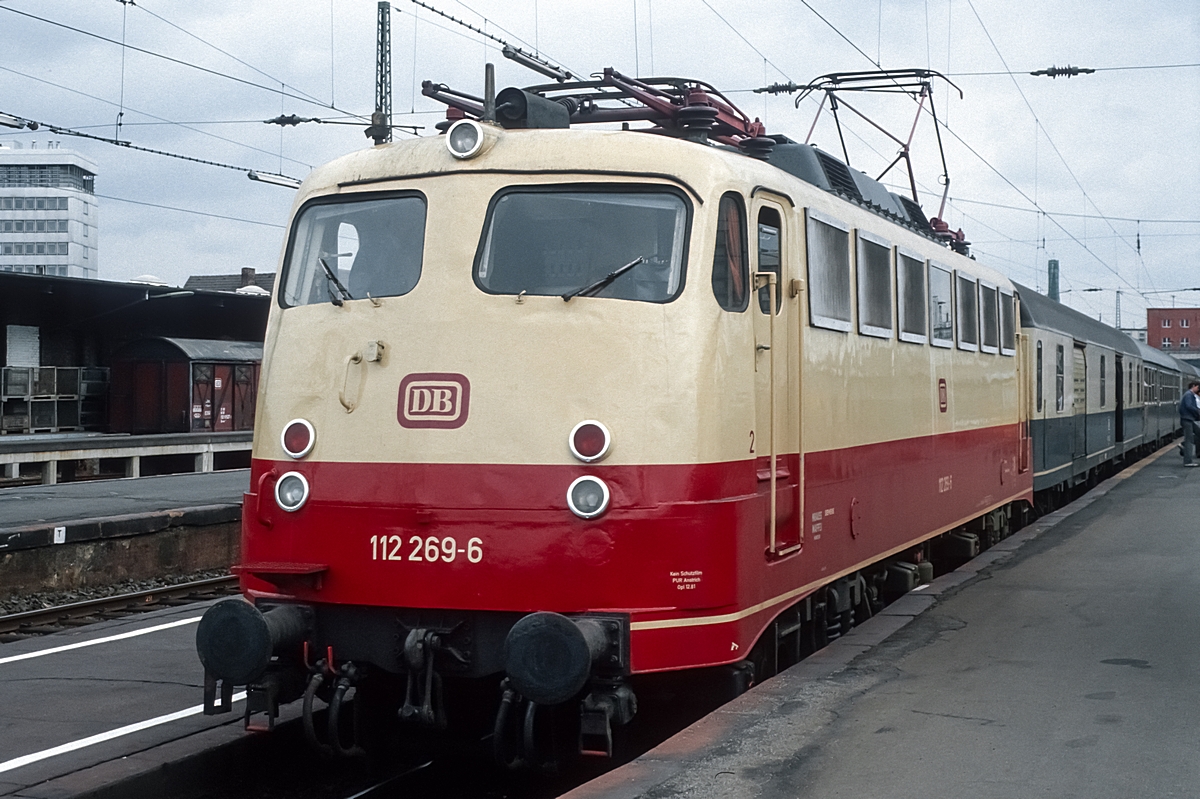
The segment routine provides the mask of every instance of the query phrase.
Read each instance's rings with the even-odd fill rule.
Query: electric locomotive
[[[197,630],[209,713],[229,709],[233,685],[247,685],[246,720],[302,697],[308,736],[322,748],[350,752],[338,726],[348,694],[377,701],[411,724],[454,728],[468,704],[483,706],[502,760],[535,760],[538,723],[548,715],[575,720],[580,752],[612,754],[612,729],[632,719],[643,674],[725,669],[736,690],[789,664],[879,609],[881,598],[929,579],[932,551],[962,559],[1004,536],[1033,497],[1028,370],[1022,371],[1019,299],[1010,281],[965,255],[966,242],[925,217],[919,205],[815,147],[771,135],[706,83],[680,79],[636,80],[607,69],[598,80],[486,93],[481,100],[429,83],[424,92],[450,105],[445,135],[376,146],[315,169],[299,189],[281,262],[264,347],[250,489],[244,502],[240,599],[214,604]],[[647,122],[640,130],[581,129],[586,122]],[[327,729],[318,731],[313,709],[318,698],[329,704]]]

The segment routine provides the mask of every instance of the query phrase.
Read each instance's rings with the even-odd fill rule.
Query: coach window
[[[1106,357],[1102,354],[1100,357],[1099,384],[1099,403],[1102,408],[1106,403]]]
[[[977,302],[977,292],[975,279],[957,272],[956,289],[958,327],[958,347],[963,350],[970,351],[977,351],[979,342],[979,324]]]
[[[926,297],[925,284],[926,277],[924,261],[896,249],[896,262],[898,322],[898,332],[900,340],[920,344],[926,343],[927,339]]]
[[[1043,343],[1040,339],[1036,344],[1036,408],[1039,413],[1043,411]]]
[[[810,322],[813,326],[848,332],[851,330],[851,293],[849,251],[849,229],[840,222],[810,209],[807,220],[807,251],[809,284]]]
[[[1064,348],[1061,344],[1056,346],[1056,376],[1055,380],[1056,400],[1056,411],[1061,413],[1064,409],[1065,397],[1065,375]]]
[[[892,276],[891,249],[886,242],[860,230],[857,233],[857,269],[858,325],[860,333],[877,337],[890,338],[892,334]]]
[[[759,210],[757,227],[758,241],[758,263],[757,268],[759,272],[773,272],[776,277],[776,301],[775,314],[780,311],[782,300],[781,241],[781,220],[778,212],[771,208],[763,208]],[[767,314],[770,306],[770,285],[761,285],[758,289],[759,308],[762,313]]]
[[[712,289],[720,307],[727,311],[743,312],[748,306],[748,250],[745,244],[745,212],[741,195],[734,193],[728,193],[722,196],[718,210],[718,222],[712,274]]]
[[[981,335],[980,348],[983,352],[994,354],[998,352],[999,344],[998,296],[997,288],[980,280],[979,285],[979,297],[980,305],[979,314]]]
[[[930,341],[934,346],[945,347],[953,347],[953,320],[952,275],[950,271],[931,264],[928,271],[929,279],[929,297]]]
[[[371,195],[358,199],[317,200],[301,210],[294,225],[284,271],[280,303],[286,307],[318,303],[398,296],[406,294],[415,287],[421,275],[426,209],[425,197],[413,193],[385,196]]]
[[[1001,332],[1000,349],[1002,355],[1011,356],[1015,354],[1016,336],[1015,324],[1016,316],[1015,298],[1013,294],[1001,291],[999,296]]]

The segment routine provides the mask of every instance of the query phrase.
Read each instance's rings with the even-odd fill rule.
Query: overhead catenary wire
[[[128,111],[146,116],[163,124],[176,125],[195,133],[264,154],[275,156],[276,153],[210,132],[197,129],[189,126],[197,124],[207,124],[196,122],[177,122],[142,111],[126,107]],[[115,107],[117,103],[95,95],[0,65],[0,71],[7,72]],[[312,165],[306,162],[289,157],[284,160],[312,169]],[[142,123],[131,123],[125,122],[122,126],[128,126]],[[108,125],[98,125],[86,127],[108,127]],[[71,129],[81,129],[76,126]],[[262,120],[255,120],[257,124]]]
[[[0,4],[0,10],[9,12],[119,46],[179,65],[255,88],[284,96],[299,101],[333,109],[342,113],[353,113],[321,101],[316,101],[304,96],[228,74],[169,56],[115,40],[106,36]],[[361,115],[352,115],[365,120],[368,119]]]
[[[287,227],[280,224],[225,215],[174,206],[167,205],[96,193],[95,196],[99,198],[113,201],[151,207],[196,215],[281,229]]]

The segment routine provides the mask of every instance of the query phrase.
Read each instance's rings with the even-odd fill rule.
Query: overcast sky
[[[1200,3],[1184,0],[628,0],[583,3],[552,0],[434,0],[431,5],[586,75],[610,65],[627,74],[692,76],[709,81],[775,132],[804,140],[817,106],[750,92],[765,83],[808,80],[830,72],[919,67],[943,71],[963,90],[963,100],[941,83],[936,95],[951,182],[947,222],[964,230],[978,258],[1020,282],[1044,289],[1046,259],[1061,260],[1064,301],[1111,324],[1119,287],[1124,326],[1143,325],[1145,305],[1200,305],[1200,293],[1135,293],[1200,286]],[[274,272],[293,191],[247,180],[248,168],[303,178],[311,167],[370,144],[359,126],[311,123],[285,129],[262,122],[282,113],[340,121],[373,110],[376,9],[374,0],[208,0],[203,3],[150,0],[0,0],[0,112],[107,137],[116,136],[133,144],[239,167],[227,169],[39,131],[18,133],[0,127],[0,140],[40,147],[56,140],[95,161],[100,209],[100,277],[119,281],[150,273],[178,285],[194,274],[234,273],[243,265]],[[496,45],[406,0],[392,0],[393,104],[396,124],[420,125],[429,136],[445,109],[419,96],[419,83],[426,78],[481,95],[484,62],[496,62],[499,86],[542,83],[546,79],[503,59]],[[895,156],[896,146],[859,119],[844,115],[851,163],[874,176]],[[912,149],[925,212],[934,216],[940,203],[940,165],[931,122],[924,118]],[[905,99],[865,97],[858,104],[903,137],[911,125],[914,105]],[[1069,79],[1028,76],[1030,70],[1070,64],[1099,71]],[[837,155],[841,149],[827,113],[815,131],[814,142]]]

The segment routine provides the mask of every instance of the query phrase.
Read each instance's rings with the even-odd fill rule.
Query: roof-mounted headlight
[[[446,144],[449,151],[454,158],[461,160],[471,159],[483,154],[498,140],[500,133],[496,126],[489,124],[483,124],[473,119],[460,119],[450,126],[446,134]]]

